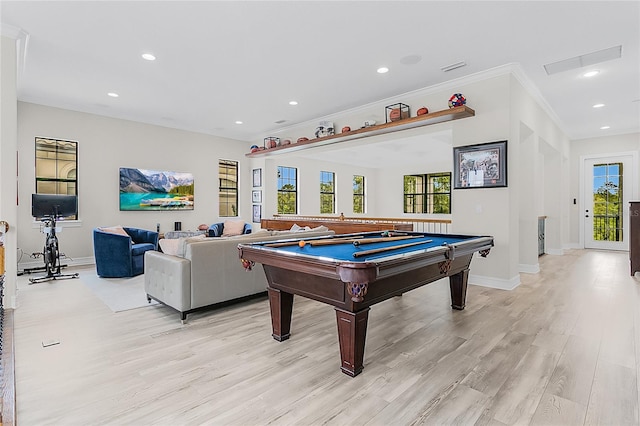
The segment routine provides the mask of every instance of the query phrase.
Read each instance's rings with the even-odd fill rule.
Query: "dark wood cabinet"
[[[632,201],[630,205],[629,215],[630,219],[630,232],[629,249],[630,257],[631,275],[635,275],[635,272],[640,272],[640,201]]]

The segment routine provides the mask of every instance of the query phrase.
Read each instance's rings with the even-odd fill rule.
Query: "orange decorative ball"
[[[423,115],[428,114],[428,109],[426,107],[422,107],[417,110],[417,116],[419,116]]]
[[[348,126],[346,126],[342,128],[341,131],[343,133],[351,131],[351,128]]]
[[[402,119],[408,118],[409,114],[409,111],[407,110],[404,111],[399,108],[395,108],[390,111],[389,116],[390,121],[398,121]]]
[[[305,247],[306,243],[305,241],[301,240],[298,244],[300,248],[301,248]]]

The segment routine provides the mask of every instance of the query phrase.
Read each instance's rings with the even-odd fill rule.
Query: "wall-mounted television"
[[[119,168],[119,206],[121,211],[153,211],[176,210],[194,210],[194,178],[192,174],[172,171],[161,171],[131,168]]]
[[[32,194],[32,216],[37,218],[48,217],[56,217],[54,218],[74,216],[77,215],[77,195],[45,194]]]

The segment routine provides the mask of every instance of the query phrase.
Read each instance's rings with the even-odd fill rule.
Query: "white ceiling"
[[[288,1],[284,2],[212,1],[45,1],[2,1],[0,10],[3,34],[18,34],[28,42],[20,64],[18,98],[25,101],[254,142],[278,129],[507,64],[517,63],[558,118],[560,127],[573,139],[640,131],[640,2],[636,1],[467,1]],[[622,44],[622,58],[548,76],[543,65]],[[468,66],[445,73],[439,68],[463,60]],[[589,80],[580,75],[592,67],[602,72]],[[153,62],[144,61],[140,55],[151,51],[158,59]],[[375,73],[380,65],[391,68],[387,75]],[[416,64],[405,64],[417,55],[421,60]],[[111,90],[121,95],[116,99],[106,96]],[[605,103],[602,109],[591,108],[595,103]],[[290,99],[300,103],[290,107]]]

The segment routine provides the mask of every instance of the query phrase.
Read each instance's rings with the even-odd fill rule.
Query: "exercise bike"
[[[46,234],[45,243],[42,254],[44,259],[46,275],[41,277],[31,278],[29,280],[29,284],[44,282],[53,280],[70,279],[79,277],[79,273],[67,274],[62,274],[61,272],[60,255],[58,243],[58,239],[56,235],[56,221],[55,214],[51,216],[46,216],[42,219],[43,225],[43,232]]]

